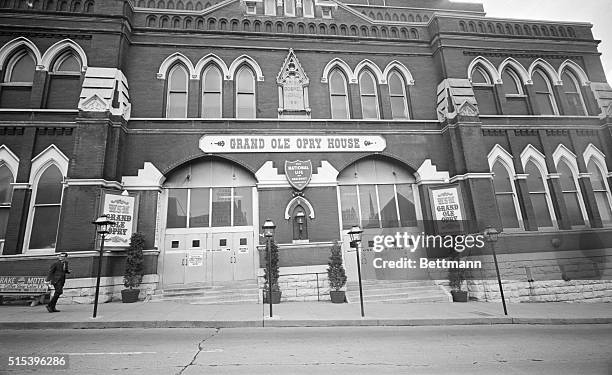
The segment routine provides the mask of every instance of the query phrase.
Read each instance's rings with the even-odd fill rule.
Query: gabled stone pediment
[[[306,74],[295,54],[291,47],[280,71],[277,76],[277,82],[280,86],[286,83],[289,77],[294,77],[303,85],[309,85],[309,79]]]

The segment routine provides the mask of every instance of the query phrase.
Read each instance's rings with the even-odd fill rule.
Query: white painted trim
[[[220,69],[225,81],[226,80],[231,80],[231,76],[229,70],[227,66],[223,60],[213,53],[209,53],[200,59],[196,64],[194,69],[195,73],[194,79],[201,79],[201,74],[204,68],[210,63],[215,64]]]
[[[290,200],[285,209],[285,213],[284,216],[286,220],[289,220],[291,216],[289,212],[290,208],[292,207],[295,202],[299,205],[304,204],[308,207],[310,220],[311,219],[315,219],[315,214],[314,209],[312,205],[307,198],[306,198],[302,196],[297,196]]]
[[[166,58],[162,63],[159,68],[157,75],[156,74],[157,79],[166,79],[169,69],[173,66],[175,62],[181,62],[187,67],[188,74],[191,79],[196,79],[196,72],[194,67],[191,61],[185,56],[179,52],[175,52]]]
[[[516,174],[515,176],[515,180],[526,180],[528,178],[528,174]]]
[[[581,81],[580,83],[584,86],[589,86],[591,82],[589,81],[588,77],[582,68],[575,62],[571,60],[567,59],[568,60],[563,61],[559,67],[557,73],[560,81],[564,70],[567,69],[575,74]]]
[[[338,68],[344,72],[346,77],[349,81],[349,83],[357,83],[357,79],[355,75],[349,65],[340,58],[334,58],[326,64],[323,70],[321,81],[321,83],[328,83],[329,74],[334,68]]]
[[[501,165],[505,168],[511,180],[512,198],[515,210],[515,214],[518,220],[519,228],[507,228],[507,230],[524,230],[524,225],[522,213],[518,199],[515,185],[512,180],[527,179],[527,175],[523,174],[517,175],[514,167],[513,156],[497,143],[488,154],[488,161],[490,170],[493,172],[494,164],[499,161]],[[494,173],[492,173],[494,181]]]
[[[606,166],[605,159],[605,154],[594,145],[592,144],[594,143],[589,143],[584,152],[583,153],[583,158],[585,162],[587,165],[591,158],[593,158],[603,166]],[[607,169],[606,167],[606,171],[607,173]]]
[[[500,79],[500,83],[504,83],[501,78],[503,72],[506,67],[511,67],[519,76],[522,80],[524,84],[530,84],[532,83],[530,75],[523,65],[514,59],[515,58],[508,57],[500,64],[498,68],[498,72]]]
[[[556,216],[554,212],[550,191],[547,183],[545,180],[546,176],[550,177],[547,169],[545,160],[545,156],[540,152],[532,145],[528,144],[522,152],[520,156],[522,165],[524,171],[527,164],[530,160],[533,161],[536,167],[539,171],[541,175],[543,182],[546,200],[553,227],[551,227],[558,230],[558,225]],[[550,227],[537,227],[540,229],[552,228]]]
[[[114,181],[110,181],[103,179],[73,179],[67,178],[63,181],[65,186],[98,186],[110,188],[123,189],[123,187],[121,183]]]
[[[11,186],[12,184],[14,190],[21,190],[28,189],[32,186],[28,183],[11,183]]]
[[[431,163],[431,159],[425,159],[421,165],[417,170],[415,174],[416,182],[417,185],[430,184],[448,183],[450,178],[448,171],[437,171],[437,167]]]
[[[13,176],[13,181],[16,181],[19,165],[19,158],[9,149],[10,148],[3,143],[0,147],[0,166],[5,165],[11,172]]]
[[[388,77],[391,71],[395,69],[402,74],[405,81],[407,85],[414,85],[415,81],[411,73],[406,66],[397,60],[394,60],[388,63],[383,72],[383,76],[387,82],[388,81]]]
[[[54,59],[62,53],[66,52],[67,50],[71,50],[76,53],[79,57],[81,62],[81,71],[84,72],[87,70],[88,62],[87,57],[83,49],[75,42],[70,39],[64,39],[54,44],[48,48],[45,52],[42,57],[42,65],[44,70],[50,71],[53,67],[51,65]]]
[[[387,83],[386,79],[386,75],[383,75],[383,73],[377,65],[368,59],[364,59],[357,64],[354,70],[354,76],[359,78],[361,71],[368,67],[374,74],[379,84],[385,84]]]
[[[230,80],[234,80],[234,78],[237,73],[237,69],[244,64],[248,65],[255,72],[257,81],[264,81],[264,78],[262,70],[257,62],[251,57],[245,54],[238,57],[230,64],[227,78],[226,79]]]
[[[568,149],[565,145],[559,143],[559,145],[553,154],[553,158],[555,166],[558,172],[560,161],[564,161],[569,168],[572,174],[571,178],[574,182],[578,196],[578,200],[582,216],[586,226],[590,226],[588,215],[586,211],[586,206],[583,197],[581,188],[578,179],[580,174],[575,154]],[[562,175],[558,173],[560,179]]]
[[[491,173],[465,173],[467,174],[460,175],[456,175],[450,178],[449,182],[452,183],[459,181],[461,181],[471,179],[493,179],[493,174]]]
[[[528,70],[529,76],[533,79],[533,75],[536,68],[540,68],[547,74],[549,79],[552,80],[553,85],[557,86],[562,84],[560,77],[555,69],[546,61],[540,58],[534,60],[530,66]],[[554,96],[552,92],[550,94]]]
[[[19,48],[23,46],[32,52],[35,59],[36,70],[43,70],[44,66],[43,66],[41,53],[37,47],[33,42],[28,39],[24,37],[18,37],[4,44],[0,49],[0,69],[5,66],[6,62]]]
[[[480,66],[484,68],[486,72],[488,72],[493,84],[497,83],[501,83],[501,80],[497,70],[491,62],[487,59],[482,56],[478,56],[471,61],[468,67],[468,80],[472,83],[472,73],[477,66]]]
[[[123,176],[122,181],[123,188],[130,190],[160,190],[162,185],[165,180],[165,176],[150,162],[145,162],[143,168],[138,170],[137,176]]]

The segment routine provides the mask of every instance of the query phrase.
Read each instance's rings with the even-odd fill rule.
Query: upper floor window
[[[471,73],[471,79],[475,97],[479,108],[479,112],[484,115],[491,114],[497,114],[497,107],[495,99],[493,82],[490,76],[482,66],[476,66]]]
[[[392,114],[392,119],[409,119],[409,114],[407,100],[406,86],[404,80],[400,74],[394,71],[389,75],[388,82],[389,90]]]
[[[362,119],[378,119],[379,115],[377,91],[377,87],[375,79],[371,72],[365,70],[360,74],[359,81],[360,92],[362,109]]]
[[[582,196],[574,173],[566,161],[562,159],[559,162],[557,166],[557,171],[560,175],[560,183],[563,197],[567,210],[570,222],[572,226],[585,226],[586,214],[583,210],[584,204],[582,201]]]
[[[202,117],[207,118],[222,118],[222,77],[221,72],[218,67],[214,65],[210,65],[204,72],[203,77],[202,113]]]
[[[507,68],[503,70],[502,74],[503,88],[505,95],[510,96],[515,96],[524,95],[523,87],[520,79],[517,73],[513,69]]]
[[[552,204],[546,184],[543,173],[538,167],[533,160],[528,160],[525,167],[525,172],[528,176],[526,180],[530,198],[536,218],[536,223],[539,228],[549,228],[554,227],[553,222],[554,214],[552,208]]]
[[[540,114],[545,115],[558,115],[558,111],[555,99],[552,90],[552,86],[548,77],[544,72],[539,69],[536,69],[533,74],[532,79],[536,96],[536,100]]]
[[[575,75],[567,70],[565,70],[561,76],[563,84],[563,90],[566,96],[568,103],[568,115],[577,115],[581,116],[587,114],[585,103],[582,95],[580,87],[579,82]]]
[[[48,79],[48,83],[45,106],[47,108],[76,108],[78,103],[81,89],[81,59],[71,51],[67,51],[59,56],[53,64]]]
[[[612,196],[610,192],[610,189],[602,171],[595,161],[592,158],[587,165],[587,169],[590,176],[591,183],[599,213],[603,224],[606,225],[612,225]]]
[[[501,218],[503,228],[509,228],[516,229],[520,228],[518,203],[513,184],[509,171],[500,161],[496,161],[492,169],[494,176],[493,181],[498,210]]]
[[[265,0],[264,3],[264,9],[265,15],[275,16],[277,11],[276,10],[276,0]]]
[[[314,0],[302,0],[303,6],[303,16],[306,17],[314,17]]]
[[[14,177],[10,169],[6,165],[0,164],[0,240],[4,240],[11,205],[13,189],[11,185],[14,181]]]
[[[5,73],[4,82],[7,83],[32,84],[35,70],[35,61],[31,53],[26,50],[21,50],[12,57],[5,68]]]
[[[166,111],[166,117],[171,118],[187,118],[188,78],[187,69],[181,64],[176,64],[170,71],[168,78],[168,91]]]
[[[295,16],[296,11],[296,7],[295,0],[284,0],[285,11],[285,15],[288,16]]]
[[[329,83],[331,107],[331,115],[333,119],[349,119],[349,109],[347,87],[345,76],[337,69],[334,69],[329,76]]]
[[[247,67],[242,67],[238,72],[236,76],[236,118],[255,118],[256,116],[255,82],[255,78],[253,72]]]

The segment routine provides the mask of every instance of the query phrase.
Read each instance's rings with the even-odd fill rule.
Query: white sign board
[[[434,218],[437,222],[438,229],[439,233],[446,233],[461,230],[461,221],[463,220],[459,188],[456,186],[451,187],[431,190],[432,208],[433,208]]]
[[[196,254],[191,253],[188,257],[188,266],[191,267],[198,267],[203,265],[203,260],[204,258],[202,253],[194,253]]]
[[[353,135],[315,135],[307,136],[285,135],[250,135],[204,135],[199,142],[200,149],[206,153],[254,153],[297,152],[380,152],[386,148],[386,140],[381,136]]]
[[[105,242],[105,246],[114,247],[128,247],[133,230],[134,223],[135,197],[116,194],[107,194],[104,195],[103,214],[107,215],[108,219],[115,222],[115,224],[109,228],[109,233],[106,237]]]

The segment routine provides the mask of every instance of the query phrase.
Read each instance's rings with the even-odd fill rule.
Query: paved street
[[[556,326],[517,325],[421,327],[268,328],[198,329],[16,330],[0,331],[2,373],[13,374],[31,373],[52,374],[319,374],[449,374],[612,374],[612,325],[591,324]],[[63,353],[69,355],[69,370],[26,370],[6,367],[8,355],[29,355]]]

